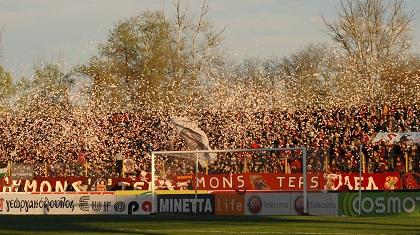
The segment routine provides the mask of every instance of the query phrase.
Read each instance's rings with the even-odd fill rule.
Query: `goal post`
[[[199,191],[203,191],[198,184],[203,182],[199,180],[199,177],[205,175],[210,171],[210,175],[216,170],[210,169],[208,159],[215,155],[220,156],[229,156],[232,158],[249,154],[251,158],[257,154],[262,159],[267,157],[267,153],[278,156],[278,160],[284,161],[284,163],[287,167],[287,158],[282,157],[280,153],[289,153],[298,152],[301,157],[302,169],[301,173],[303,178],[301,183],[302,187],[303,210],[303,214],[307,214],[308,210],[307,205],[307,151],[305,147],[292,147],[290,148],[270,148],[248,149],[211,150],[179,151],[151,151],[151,171],[152,175],[151,179],[152,207],[152,213],[156,213],[158,204],[157,199],[157,193],[172,193],[159,190],[164,188],[175,191],[180,188],[184,193],[187,189],[192,194],[191,199],[195,201],[195,206],[192,206],[195,214],[197,211],[197,203]],[[172,183],[171,180],[178,176],[185,177],[184,182]],[[241,172],[245,172],[247,166],[245,161],[242,165]],[[166,182],[170,185],[162,186]],[[288,172],[276,172],[284,174]],[[225,172],[229,174],[233,173]]]

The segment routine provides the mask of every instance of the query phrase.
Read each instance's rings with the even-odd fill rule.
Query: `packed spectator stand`
[[[315,108],[242,111],[228,111],[198,110],[189,112],[188,116],[197,121],[200,127],[208,136],[211,148],[217,149],[297,147],[308,147],[308,171],[329,173],[342,172],[358,172],[358,158],[363,158],[363,171],[367,173],[386,172],[420,172],[420,149],[418,144],[408,144],[405,140],[395,144],[383,143],[373,144],[372,140],[377,132],[420,132],[420,119],[419,104],[404,105],[388,104],[377,106],[367,106],[347,108]],[[151,171],[151,161],[150,150],[188,150],[183,139],[179,135],[169,120],[176,114],[162,110],[149,113],[116,113],[105,115],[99,115],[92,112],[79,112],[51,115],[37,115],[2,113],[0,119],[0,164],[34,164],[35,176],[103,176],[116,177],[121,175],[121,167],[116,156],[121,155],[123,159],[132,159],[135,165],[135,175]],[[299,151],[286,151],[281,153],[259,154],[219,154],[217,159],[201,171],[208,173],[275,172],[301,172],[302,164]],[[177,168],[179,164],[185,164],[183,158],[170,162],[160,158],[156,164],[167,164],[165,169]],[[190,168],[183,173],[190,173],[194,170]]]

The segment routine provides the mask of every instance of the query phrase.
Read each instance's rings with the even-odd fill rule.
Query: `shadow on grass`
[[[123,225],[131,222],[138,222],[140,219],[133,216],[85,216],[81,215],[73,216],[61,216],[47,215],[49,216],[42,215],[38,216],[30,215],[25,215],[23,216],[0,216],[0,233],[1,235],[3,230],[13,233],[29,234],[33,233],[40,234],[40,233],[59,234],[62,232],[78,234],[132,234],[155,235],[160,235],[163,233],[155,232],[147,232],[139,230],[133,231],[125,228]],[[116,226],[107,226],[111,223]],[[123,226],[118,226],[119,222]],[[146,218],[142,216],[141,218]]]
[[[5,230],[25,233],[28,232],[60,234],[60,232],[73,233],[84,233],[106,234],[110,233],[119,234],[137,234],[154,235],[167,234],[162,231],[166,229],[189,229],[189,230],[209,228],[224,228],[237,226],[244,230],[259,226],[268,228],[274,226],[295,228],[297,229],[318,229],[325,232],[332,228],[345,231],[356,228],[366,231],[384,231],[387,233],[394,233],[406,231],[420,231],[420,226],[412,217],[413,223],[398,219],[404,222],[400,224],[390,219],[362,217],[328,217],[306,216],[252,216],[230,217],[192,216],[168,215],[164,216],[160,215],[144,216],[94,216],[90,215],[66,216],[30,216],[27,215],[23,216],[0,216],[0,231]]]

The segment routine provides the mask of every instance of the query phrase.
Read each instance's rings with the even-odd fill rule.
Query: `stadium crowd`
[[[365,162],[365,172],[409,171],[420,172],[420,147],[415,144],[408,145],[405,141],[394,144],[381,142],[373,145],[372,139],[377,132],[420,132],[420,104],[402,105],[388,104],[390,105],[356,107],[350,108],[309,108],[294,110],[289,109],[244,111],[227,111],[199,110],[188,114],[208,136],[211,148],[218,149],[297,147],[304,146],[308,148],[308,172],[354,172],[358,170],[359,147],[361,144]],[[151,113],[120,113],[108,115],[97,115],[92,113],[75,111],[71,114],[43,115],[23,115],[6,113],[0,114],[0,163],[27,164],[34,164],[35,175],[44,176],[46,172],[50,176],[71,176],[84,175],[87,164],[89,176],[106,176],[115,177],[120,175],[117,162],[121,157],[133,159],[135,163],[135,175],[142,171],[151,172],[151,150],[188,150],[184,142],[170,121],[173,114],[161,110]],[[206,170],[211,173],[270,172],[302,172],[301,151],[266,152],[266,153],[219,154],[217,160],[210,163]],[[183,158],[159,158],[156,164],[158,171],[180,171],[184,174],[194,172],[194,165]]]

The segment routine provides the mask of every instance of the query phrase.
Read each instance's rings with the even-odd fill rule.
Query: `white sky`
[[[0,63],[18,77],[22,75],[28,76],[32,74],[33,65],[40,62],[56,62],[59,58],[64,60],[65,68],[69,68],[74,65],[85,63],[91,55],[95,54],[98,42],[105,42],[108,31],[116,21],[138,14],[147,9],[153,10],[164,9],[168,12],[173,11],[173,1],[167,0],[0,0],[0,23],[5,25],[1,46],[1,52]],[[209,20],[221,28],[226,27],[223,46],[231,53],[239,59],[249,56],[267,57],[272,55],[279,56],[285,56],[309,43],[329,42],[320,19],[321,13],[328,19],[334,19],[339,1],[335,0],[209,0]],[[420,0],[407,0],[407,10],[413,10],[417,12],[413,27],[413,44],[415,50],[420,51]],[[201,0],[188,1],[190,10],[198,14]]]

